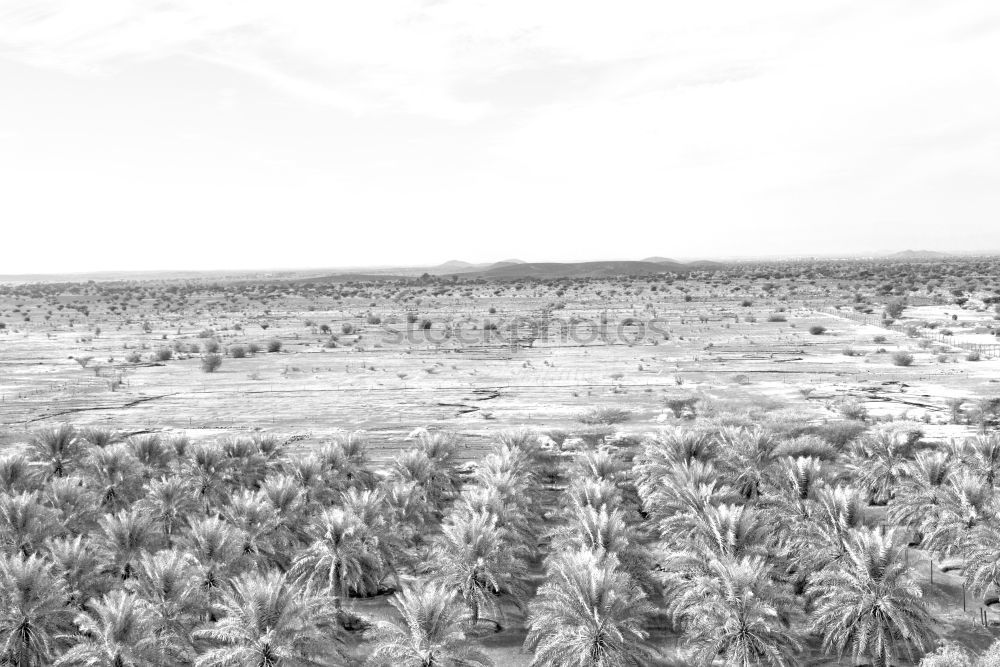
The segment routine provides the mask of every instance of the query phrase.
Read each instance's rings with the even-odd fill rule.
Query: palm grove
[[[844,422],[818,427],[731,416],[687,421],[643,438],[609,436],[610,429],[589,428],[578,437],[524,431],[497,433],[489,453],[470,467],[458,460],[464,444],[453,434],[421,432],[389,465],[377,470],[367,458],[364,434],[346,434],[310,452],[293,452],[275,437],[260,434],[203,443],[66,426],[42,431],[0,457],[0,665],[340,665],[490,665],[478,639],[516,620],[528,629],[523,648],[539,666],[655,664],[669,656],[683,664],[794,665],[809,655],[852,656],[875,665],[914,663],[938,646],[937,630],[909,564],[908,545],[917,545],[938,559],[960,558],[969,590],[980,596],[1000,585],[1000,515],[995,490],[1000,472],[1000,437],[985,434],[950,443],[925,443],[919,431]],[[391,620],[371,621],[356,612],[357,598],[391,594]]]

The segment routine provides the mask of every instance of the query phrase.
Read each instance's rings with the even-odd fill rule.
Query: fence
[[[919,333],[920,338],[932,340],[949,346],[977,353],[983,358],[995,358],[1000,357],[1000,344],[990,344],[972,343],[956,340],[954,336],[946,335],[937,332]],[[910,327],[898,324],[886,324],[882,317],[875,315],[870,315],[848,311],[839,310],[828,306],[821,311],[833,316],[847,319],[867,325],[874,326],[908,335]]]

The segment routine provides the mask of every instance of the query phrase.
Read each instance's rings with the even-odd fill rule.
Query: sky
[[[1000,4],[994,0],[854,0],[714,1],[468,0],[345,2],[338,0],[0,0],[0,274],[108,270],[289,268],[436,264],[453,258],[477,263],[516,258],[528,261],[848,254],[920,249],[947,251],[1000,250]]]

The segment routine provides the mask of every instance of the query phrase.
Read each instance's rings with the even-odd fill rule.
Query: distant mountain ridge
[[[566,263],[546,262],[528,262],[516,264],[498,263],[484,270],[461,273],[462,277],[506,279],[535,278],[540,279],[592,277],[596,278],[625,275],[656,275],[666,273],[687,273],[694,270],[708,270],[722,265],[714,262],[697,262],[688,264],[666,260],[661,262],[639,261],[601,261]]]
[[[893,253],[886,256],[886,258],[907,260],[924,259],[941,259],[953,257],[954,255],[944,252],[924,250],[905,250],[899,252]]]

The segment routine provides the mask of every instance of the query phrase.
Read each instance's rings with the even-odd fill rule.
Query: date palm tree
[[[723,427],[716,436],[716,445],[725,464],[724,478],[729,485],[745,499],[752,500],[758,497],[765,482],[769,475],[771,466],[776,462],[778,441],[771,432],[759,427]]]
[[[200,443],[189,448],[181,462],[181,468],[184,478],[190,480],[193,487],[195,497],[202,503],[207,513],[212,505],[217,503],[222,497],[224,493],[227,476],[229,472],[229,462],[222,449],[217,443]]]
[[[0,492],[0,553],[29,555],[38,551],[46,537],[56,532],[58,524],[57,512],[41,504],[38,492],[23,492],[15,495]]]
[[[610,447],[605,446],[579,453],[574,459],[571,472],[572,476],[610,482],[615,485],[619,483],[627,466],[614,452]]]
[[[787,521],[783,524],[780,536],[780,558],[787,560],[787,568],[798,593],[805,593],[809,577],[836,561],[840,561],[846,557],[848,543],[856,530],[866,524],[866,510],[868,494],[851,487],[840,486],[832,487],[825,486],[819,490],[805,520]]]
[[[423,540],[425,526],[434,519],[434,511],[427,499],[423,488],[415,482],[389,481],[383,485],[387,507],[390,511],[396,534],[407,548],[418,546]]]
[[[384,494],[378,489],[364,489],[354,486],[341,495],[341,499],[344,509],[357,518],[363,527],[361,533],[365,549],[369,552],[376,554],[383,567],[381,572],[372,573],[367,590],[368,594],[377,592],[379,582],[387,575],[392,575],[398,584],[397,564],[399,563],[403,544],[396,531],[396,526]]]
[[[337,622],[335,612],[324,597],[303,590],[286,580],[283,575],[272,572],[267,574],[247,573],[236,580],[227,589],[216,607],[217,621],[205,628],[194,631],[194,636],[215,646],[197,658],[197,667],[237,665],[249,667],[315,667],[346,664],[342,653],[342,631]]]
[[[920,587],[910,576],[904,563],[903,548],[894,530],[882,535],[877,529],[859,529],[848,539],[845,558],[835,562],[814,576],[810,588],[817,601],[812,617],[811,630],[823,636],[823,650],[836,652],[840,657],[849,650],[856,658],[865,657],[878,667],[882,667],[899,658],[902,650],[910,660],[914,659],[914,649],[923,650],[928,646],[933,635],[931,619],[922,600]]]
[[[456,599],[457,591],[441,583],[425,583],[405,587],[390,600],[392,607],[399,613],[402,623],[393,621],[379,621],[365,634],[372,646],[369,663],[375,665],[410,667],[488,667],[493,662],[484,654],[469,644],[463,628],[468,619],[468,613],[463,604]]]
[[[672,429],[663,429],[643,442],[643,451],[633,460],[633,473],[640,496],[644,499],[656,492],[664,481],[668,479],[676,465],[687,465],[696,461],[704,463],[712,461],[716,455],[715,444],[704,430],[683,427],[676,427]]]
[[[80,633],[68,638],[74,645],[55,661],[56,666],[71,665],[83,667],[126,667],[165,666],[175,664],[173,660],[162,654],[158,649],[158,640],[152,629],[153,623],[149,604],[136,596],[123,590],[116,590],[91,603],[89,611],[77,615],[75,621]]]
[[[291,554],[298,551],[303,541],[308,539],[307,529],[308,525],[308,509],[304,493],[294,478],[286,474],[278,474],[266,479],[261,488],[263,496],[269,505],[274,509],[276,520],[275,533],[273,538],[276,552],[284,555],[279,565],[282,569],[290,566]]]
[[[29,667],[49,664],[59,648],[58,633],[69,627],[72,611],[66,604],[67,592],[63,583],[52,571],[51,565],[37,555],[26,557],[21,555],[7,556],[0,554],[0,663],[14,667]]]
[[[94,448],[87,457],[85,463],[88,479],[97,489],[101,506],[107,511],[114,512],[131,506],[141,493],[142,482],[141,465],[132,453],[130,447],[122,442],[102,448]]]
[[[90,540],[81,535],[72,538],[64,537],[51,539],[46,542],[46,556],[52,563],[52,573],[59,577],[65,585],[67,593],[67,605],[73,609],[80,610],[93,598],[98,599],[109,590],[114,582],[106,573],[102,573],[103,564],[96,548]]]
[[[770,565],[760,555],[738,558],[723,554],[722,558],[712,558],[698,575],[674,579],[668,589],[670,599],[669,610],[675,622],[681,626],[698,662],[707,665],[711,664],[720,656],[726,665],[766,665],[781,667],[799,664],[798,654],[803,648],[791,623],[797,615],[795,600],[785,586],[776,582]]]
[[[384,565],[377,552],[369,550],[363,523],[351,513],[338,508],[325,510],[309,527],[309,533],[312,539],[311,544],[295,556],[290,573],[296,580],[310,590],[315,588],[338,596],[341,602],[346,601],[350,592],[364,587],[383,571]]]
[[[613,555],[617,558],[620,570],[629,575],[645,594],[651,598],[660,592],[654,578],[654,562],[651,552],[640,540],[637,530],[626,522],[622,510],[616,509],[609,512],[606,507],[596,510],[591,507],[582,507],[569,517],[567,525],[555,531],[550,552],[556,554],[584,549],[591,551],[600,556]]]
[[[475,514],[486,514],[495,518],[497,528],[504,532],[510,542],[511,548],[524,556],[536,552],[536,533],[532,519],[518,502],[493,486],[482,486],[478,485],[465,486],[453,511],[455,516],[471,516]]]
[[[370,488],[376,480],[370,468],[367,453],[368,441],[367,434],[360,431],[346,433],[336,434],[332,442],[320,447],[319,456],[325,469],[338,481],[337,486],[341,488]]]
[[[42,465],[46,477],[62,477],[71,473],[78,465],[85,451],[84,444],[75,429],[66,423],[58,427],[39,431],[29,440],[27,452],[30,459]]]
[[[246,564],[242,556],[243,539],[238,530],[224,521],[216,517],[207,517],[193,522],[190,527],[178,540],[178,547],[193,557],[198,564],[197,573],[197,583],[208,597],[210,603],[214,603],[225,583],[232,577],[240,573]]]
[[[454,496],[460,485],[450,458],[439,459],[431,458],[423,449],[412,449],[399,454],[393,462],[392,474],[395,479],[404,482],[414,482],[422,488],[428,501],[439,515],[443,512],[444,505]]]
[[[993,433],[986,435],[979,435],[968,438],[956,450],[964,466],[972,472],[979,475],[988,483],[995,486],[1000,480],[1000,434]]]
[[[854,473],[857,486],[869,493],[871,503],[884,504],[888,502],[897,486],[897,481],[905,470],[904,465],[912,448],[911,444],[904,433],[887,428],[883,428],[873,433],[866,435],[852,445],[849,469]]]
[[[164,542],[168,548],[172,547],[178,531],[198,512],[199,504],[196,499],[194,487],[186,480],[177,474],[147,482],[144,496],[136,505],[159,526]]]
[[[276,511],[260,490],[254,491],[245,489],[230,498],[223,512],[224,519],[237,529],[242,539],[242,557],[259,567],[268,568],[272,566],[280,566],[286,560],[277,553],[276,542],[279,522]]]
[[[643,626],[654,609],[630,577],[618,569],[617,559],[612,555],[601,557],[588,550],[563,553],[549,563],[545,581],[529,605],[528,633],[523,647],[534,653],[532,664],[541,667],[573,667],[581,665],[641,665],[655,656],[655,649],[647,642],[648,634]]]
[[[919,529],[926,524],[934,525],[940,510],[945,489],[953,468],[949,453],[940,451],[918,453],[913,461],[904,463],[895,494],[888,506],[887,517],[891,522]]]
[[[621,490],[614,484],[607,480],[599,480],[591,478],[576,478],[570,484],[562,496],[562,501],[568,512],[581,507],[591,507],[598,510],[602,507],[606,507],[610,510],[623,508],[623,500]]]
[[[155,536],[151,519],[142,510],[122,510],[114,515],[105,515],[99,522],[101,532],[97,537],[99,551],[110,573],[122,580],[126,580],[134,574],[136,564],[143,552],[155,547]]]
[[[7,452],[0,456],[0,492],[11,494],[19,492],[37,490],[40,479],[38,472],[31,464],[30,460],[23,454],[19,452]]]
[[[157,478],[167,475],[170,471],[171,465],[175,460],[177,456],[176,450],[168,444],[163,442],[157,434],[133,436],[126,441],[130,452],[143,469],[143,479],[148,480]]]
[[[944,557],[960,552],[966,545],[972,530],[977,526],[998,516],[993,487],[977,474],[962,470],[950,478],[941,497],[940,509],[932,516],[928,516],[921,529],[924,533],[924,544],[934,553]]]
[[[501,597],[506,597],[519,606],[524,592],[525,563],[503,530],[497,527],[497,518],[485,512],[465,515],[453,515],[442,527],[442,533],[435,542],[430,559],[436,578],[457,590],[471,611],[470,622],[474,628],[479,622],[483,611],[502,614]]]
[[[83,478],[74,476],[51,479],[42,493],[42,502],[55,510],[58,514],[58,521],[64,531],[70,534],[82,534],[91,532],[96,526],[100,502],[96,493],[87,486]]]
[[[963,553],[965,564],[965,572],[966,584],[973,593],[980,595],[992,589],[1000,588],[1000,527],[994,519],[973,527]]]
[[[191,640],[190,633],[204,615],[207,600],[203,590],[198,586],[197,563],[191,555],[174,550],[165,550],[152,554],[144,554],[137,566],[135,575],[126,582],[126,588],[150,604],[150,622],[161,651],[182,662],[191,663],[195,650]]]

